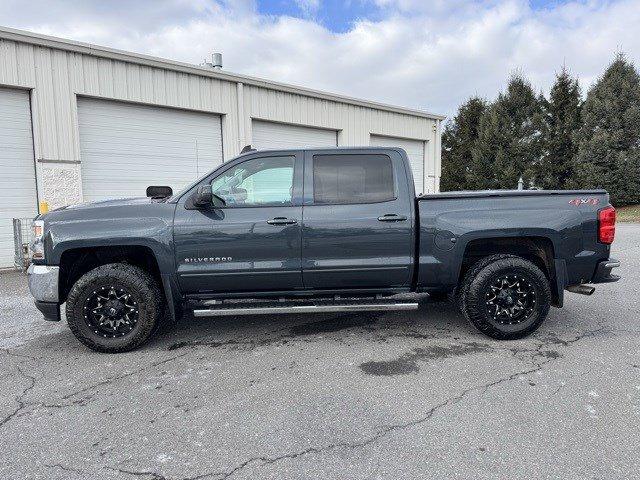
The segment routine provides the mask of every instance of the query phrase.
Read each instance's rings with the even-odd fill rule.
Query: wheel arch
[[[562,272],[558,272],[558,266],[555,258],[556,250],[553,240],[546,236],[498,236],[473,239],[466,243],[458,268],[457,281],[459,285],[470,268],[481,259],[492,255],[501,254],[515,255],[530,261],[542,271],[549,281],[552,293],[552,305],[557,306],[562,306],[562,298],[563,288],[558,288],[559,282],[564,280]]]
[[[74,283],[86,273],[102,265],[113,263],[127,263],[138,267],[149,273],[158,283],[167,301],[173,319],[175,320],[181,311],[181,304],[176,282],[172,279],[173,275],[163,270],[167,267],[158,258],[157,252],[149,245],[125,243],[124,244],[100,245],[73,247],[60,252],[58,263],[60,267],[59,286],[59,302],[64,303]]]

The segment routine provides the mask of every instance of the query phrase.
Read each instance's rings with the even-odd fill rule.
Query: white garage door
[[[13,266],[14,260],[13,233],[12,218],[33,218],[37,213],[37,199],[29,98],[28,92],[0,88],[0,268]]]
[[[175,192],[222,163],[221,117],[211,114],[101,100],[81,98],[78,102],[78,116],[80,136],[82,181],[84,199],[90,201],[111,198],[143,196],[148,185],[170,185]]]
[[[425,166],[425,141],[419,140],[403,139],[399,138],[375,135],[371,135],[371,145],[375,146],[398,147],[402,148],[406,151],[412,170],[417,195],[418,193],[426,193],[424,188]]]
[[[252,123],[252,147],[260,150],[265,149],[313,148],[314,147],[333,147],[337,146],[337,131],[331,130],[301,126],[254,120]]]

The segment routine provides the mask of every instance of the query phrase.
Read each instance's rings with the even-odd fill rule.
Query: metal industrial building
[[[11,218],[35,216],[39,201],[45,201],[52,207],[92,200],[128,196],[143,196],[146,186],[153,184],[169,185],[178,189],[226,160],[236,156],[244,146],[250,144],[257,149],[335,146],[390,145],[403,147],[409,153],[418,192],[438,192],[440,169],[440,138],[443,116],[351,98],[158,58],[6,28],[0,28],[0,268],[13,265],[13,242]]]

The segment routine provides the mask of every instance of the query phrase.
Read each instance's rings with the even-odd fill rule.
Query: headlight
[[[41,220],[34,220],[32,226],[32,232],[33,238],[31,244],[32,259],[44,259],[44,245],[43,241],[44,237],[44,222]]]

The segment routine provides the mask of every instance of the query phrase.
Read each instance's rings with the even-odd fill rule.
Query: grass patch
[[[616,217],[617,221],[626,222],[640,222],[640,205],[631,205],[627,206],[621,207],[616,208]]]

